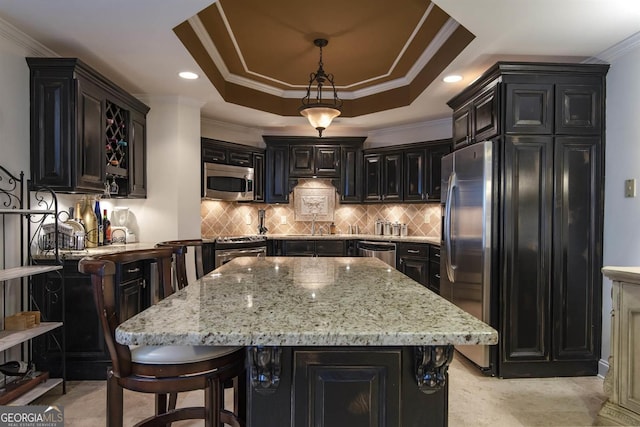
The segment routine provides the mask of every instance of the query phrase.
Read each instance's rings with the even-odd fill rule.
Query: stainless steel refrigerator
[[[442,159],[442,174],[441,199],[443,206],[443,221],[441,255],[441,275],[440,295],[486,323],[491,324],[492,231],[494,195],[493,163],[494,159],[493,144],[490,140],[451,153]],[[490,350],[488,346],[456,346],[456,349],[480,367],[486,369],[490,368]]]

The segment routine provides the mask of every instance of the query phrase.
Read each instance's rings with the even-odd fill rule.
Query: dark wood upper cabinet
[[[451,151],[451,140],[440,140],[421,144],[412,144],[418,147],[404,151],[404,170],[403,201],[408,202],[440,201],[441,173],[441,161],[442,157]]]
[[[31,167],[31,180],[34,185],[46,185],[58,192],[103,193],[107,178],[118,181],[120,191],[113,197],[146,197],[146,116],[148,107],[76,58],[26,58],[30,69]]]
[[[267,189],[266,203],[288,203],[288,194],[297,183],[299,178],[330,178],[332,183],[336,188],[342,202],[347,203],[357,203],[361,201],[361,185],[362,167],[360,163],[362,154],[362,145],[366,137],[349,137],[317,138],[290,136],[262,136],[266,144],[265,184]],[[281,194],[269,194],[271,190],[280,192],[280,188],[288,193],[286,198]],[[281,156],[286,153],[287,159]],[[287,167],[283,172],[282,167]],[[286,191],[284,188],[286,180]]]
[[[335,178],[339,177],[340,171],[340,160],[341,154],[340,145],[330,146],[304,145],[290,145],[290,169],[289,173],[291,177],[328,177]]]
[[[403,153],[401,150],[383,151],[371,150],[366,152],[364,156],[364,181],[363,198],[365,202],[395,202],[402,201],[403,195],[402,191],[403,185]]]
[[[453,126],[452,133],[453,144],[456,149],[471,144],[492,138],[498,133],[499,115],[498,103],[499,99],[498,95],[499,85],[495,82],[469,100],[465,100],[463,104],[454,103],[455,106],[451,105],[454,109],[453,116]]]

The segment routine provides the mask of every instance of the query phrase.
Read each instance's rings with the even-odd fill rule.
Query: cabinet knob
[[[437,277],[435,278],[440,279],[440,274],[435,274],[434,277]]]
[[[141,283],[142,288],[146,288],[146,280],[143,279]]]

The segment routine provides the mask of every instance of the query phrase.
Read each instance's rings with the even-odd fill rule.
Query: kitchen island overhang
[[[132,345],[221,345],[249,347],[248,355],[248,424],[254,426],[315,424],[326,425],[332,418],[335,425],[388,425],[413,425],[428,425],[446,425],[447,394],[446,377],[454,345],[497,344],[497,331],[375,258],[340,257],[334,258],[264,257],[260,258],[237,258],[120,325],[116,332],[117,342]],[[260,416],[266,409],[275,413],[273,422]],[[353,406],[353,402],[364,399],[368,404]]]

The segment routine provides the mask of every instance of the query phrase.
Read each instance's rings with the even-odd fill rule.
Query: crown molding
[[[43,57],[59,57],[59,55],[41,43],[31,37],[8,22],[0,18],[0,38],[3,38],[22,48],[27,52],[26,56]]]
[[[636,33],[587,60],[586,63],[600,63],[603,61],[608,63],[612,63],[617,59],[640,47],[640,32]]]

